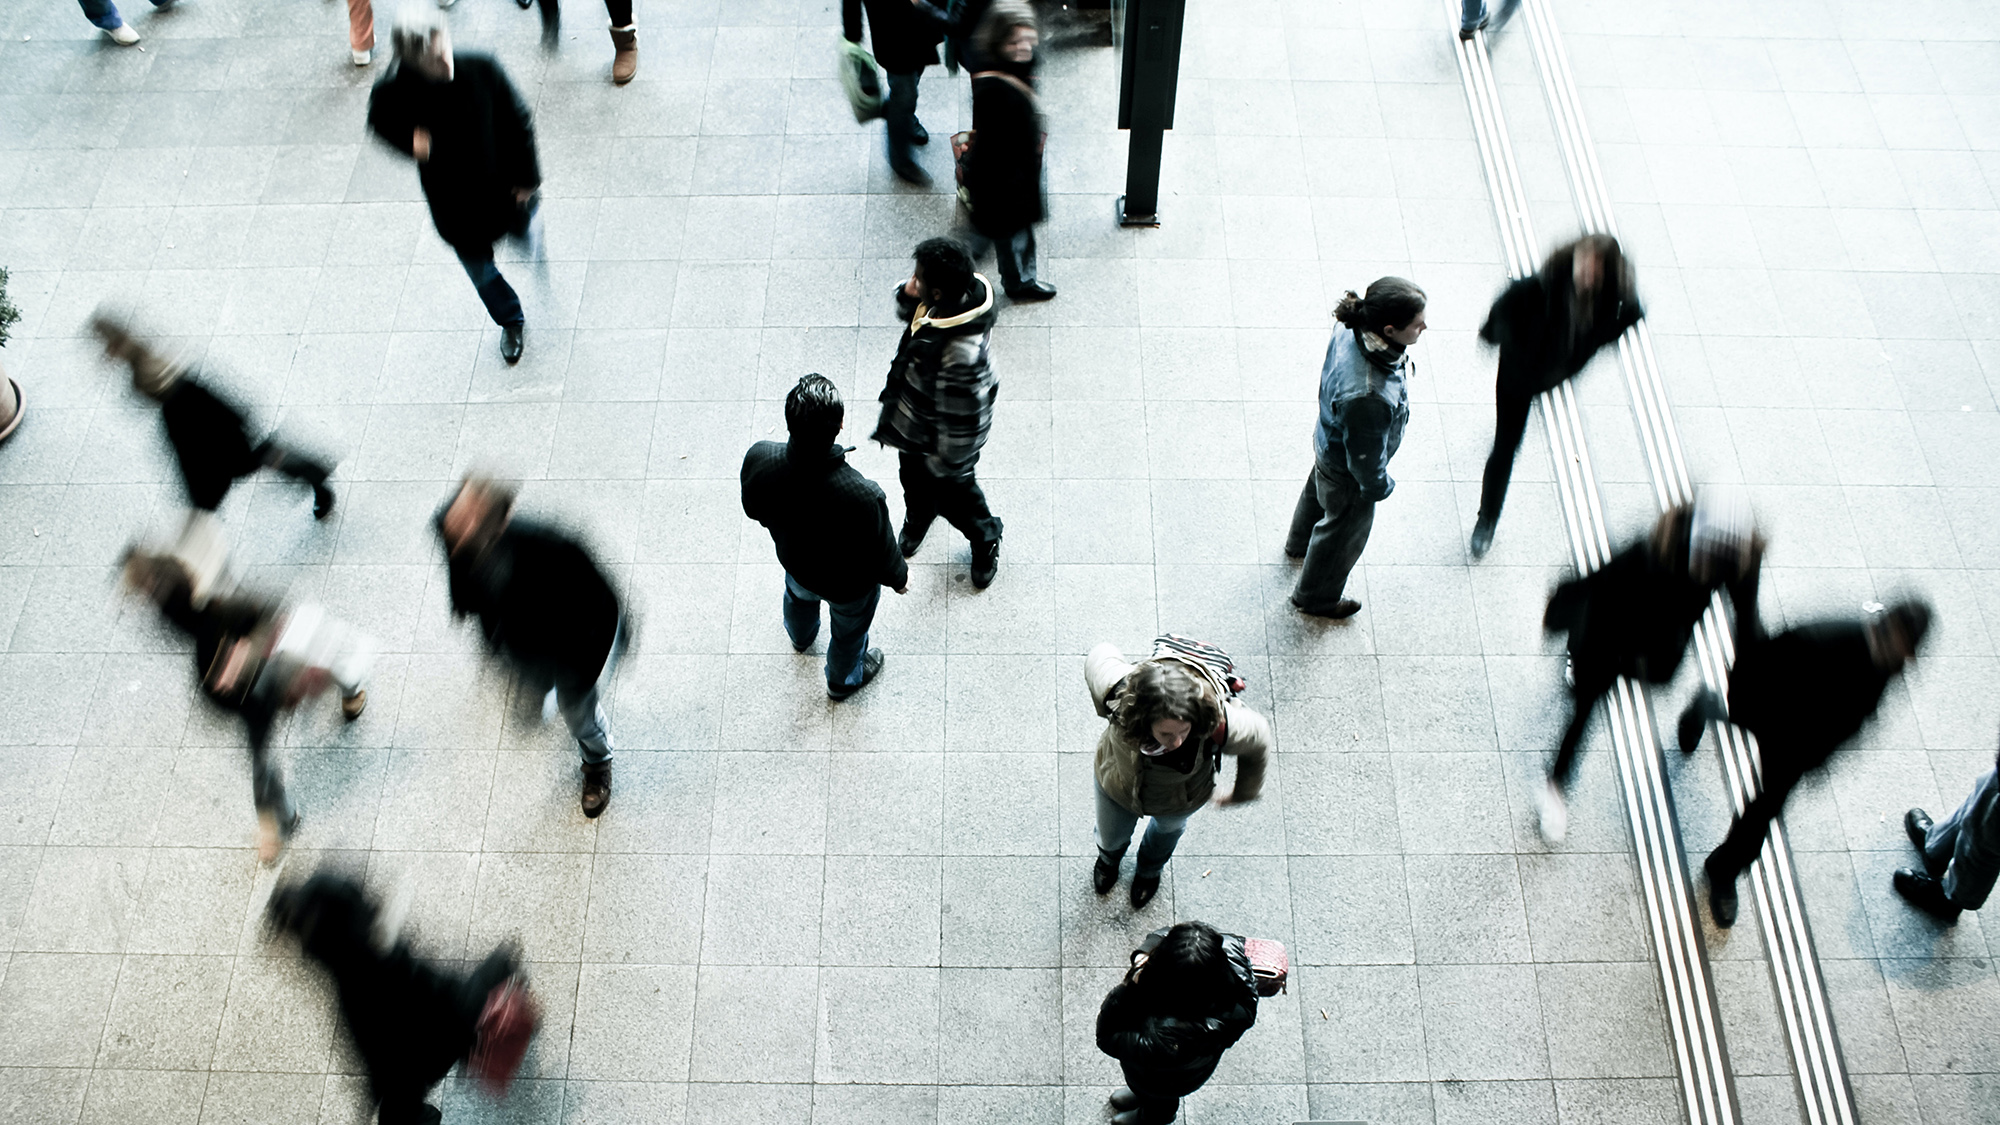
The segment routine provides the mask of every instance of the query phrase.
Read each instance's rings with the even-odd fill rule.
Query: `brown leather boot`
[[[609,33],[616,49],[611,77],[615,85],[628,84],[635,76],[638,64],[637,34],[635,25],[622,28],[612,28]]]

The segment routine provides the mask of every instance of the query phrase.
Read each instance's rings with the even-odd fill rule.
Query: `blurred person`
[[[1490,34],[1497,34],[1512,17],[1518,7],[1520,0],[1502,0],[1497,13],[1489,14],[1487,0],[1460,0],[1461,6],[1460,40],[1470,40],[1479,30],[1486,30]]]
[[[1481,339],[1498,346],[1495,440],[1484,471],[1480,508],[1469,548],[1475,557],[1483,557],[1490,548],[1534,398],[1575,376],[1602,347],[1613,343],[1645,314],[1637,299],[1632,268],[1615,237],[1596,233],[1555,249],[1539,272],[1512,282],[1495,301],[1480,332]]]
[[[971,580],[976,588],[989,587],[996,574],[1004,521],[992,514],[974,471],[989,433],[998,384],[990,363],[990,339],[995,317],[991,282],[976,272],[966,248],[955,240],[933,237],[915,247],[913,275],[896,291],[897,310],[907,322],[880,398],[883,408],[873,440],[897,448],[906,509],[898,543],[904,558],[915,556],[935,519],[940,516],[966,536],[971,546]]]
[[[982,45],[979,41],[978,32],[995,0],[949,0],[943,7],[951,24],[945,32],[945,64],[949,73],[956,74],[961,66],[970,74],[984,68]]]
[[[502,356],[511,365],[523,354],[525,315],[518,297],[496,266],[492,246],[504,236],[521,240],[537,260],[543,256],[537,198],[541,180],[530,111],[495,59],[479,54],[453,52],[449,30],[437,9],[407,3],[399,12],[390,38],[395,60],[370,94],[369,126],[383,141],[414,159],[437,232],[453,248],[494,322],[502,328]]]
[[[349,22],[350,57],[353,64],[358,67],[367,66],[372,63],[375,44],[374,17],[372,0],[346,0]]]
[[[140,42],[141,37],[136,30],[126,23],[113,0],[78,0],[83,13],[92,24],[105,31],[114,42],[122,46],[131,46]],[[176,0],[150,0],[155,9],[164,10],[172,6]]]
[[[1121,863],[1140,818],[1151,818],[1140,844],[1129,899],[1135,908],[1144,907],[1156,895],[1163,873],[1191,816],[1210,802],[1220,807],[1255,801],[1261,794],[1272,731],[1266,718],[1237,700],[1213,668],[1157,641],[1153,655],[1135,665],[1126,661],[1117,646],[1100,643],[1085,657],[1085,682],[1098,715],[1108,720],[1096,747],[1093,768],[1097,857],[1092,874],[1093,889],[1102,896],[1116,884]],[[1217,781],[1222,756],[1237,759],[1233,787],[1219,791]]]
[[[517,950],[506,944],[490,952],[470,973],[417,959],[408,942],[386,928],[382,907],[352,878],[320,871],[301,883],[287,881],[273,890],[265,913],[277,932],[297,938],[304,953],[332,978],[342,1022],[364,1067],[381,1125],[438,1125],[442,1111],[426,1102],[427,1093],[456,1065],[494,1092],[503,1092],[518,1069],[539,1023],[539,1006],[527,989]]]
[[[1909,809],[1904,820],[1906,831],[1922,856],[1922,869],[1900,868],[1893,874],[1892,885],[1908,902],[1948,924],[1956,922],[1961,911],[1981,909],[2000,874],[2000,755],[1996,755],[1995,766],[1975,782],[1971,793],[1951,817],[1936,825],[1922,808]]]
[[[619,598],[587,550],[570,536],[555,528],[514,517],[515,491],[488,478],[469,474],[433,521],[448,560],[450,604],[455,617],[477,616],[486,644],[516,668],[527,690],[546,699],[551,696],[579,746],[582,772],[581,807],[586,818],[597,818],[609,804],[612,782],[612,745],[600,699],[629,633]]]
[[[1758,858],[1770,824],[1780,815],[1786,798],[1807,772],[1818,769],[1874,715],[1884,690],[1916,654],[1931,622],[1931,609],[1920,601],[1903,601],[1861,621],[1825,621],[1805,624],[1768,637],[1763,635],[1754,604],[1736,601],[1736,659],[1730,673],[1727,703],[1704,689],[1680,717],[1677,734],[1684,753],[1695,749],[1709,723],[1726,720],[1756,736],[1761,788],[1703,864],[1710,883],[1711,912],[1718,927],[1732,926],[1738,913],[1737,877]]]
[[[310,604],[290,607],[240,593],[195,600],[195,580],[182,560],[173,556],[128,548],[122,564],[125,585],[154,603],[168,622],[193,642],[194,665],[203,694],[219,707],[239,715],[246,724],[252,763],[253,799],[258,815],[258,852],[268,864],[296,830],[300,817],[285,789],[281,770],[270,752],[271,733],[279,715],[335,685],[340,691],[342,713],[347,722],[359,718],[366,706],[365,676],[372,662],[371,644],[362,636]]]
[[[636,74],[638,63],[637,35],[633,15],[633,0],[606,0],[611,38],[614,46],[614,58],[611,77],[615,85],[628,84]],[[552,49],[557,45],[560,28],[559,0],[517,0],[518,6],[524,10],[539,3],[545,48]]]
[[[315,519],[325,519],[335,507],[335,494],[326,486],[330,468],[269,438],[253,443],[243,411],[207,387],[183,365],[159,353],[118,318],[101,311],[92,317],[91,327],[103,342],[106,356],[129,365],[134,389],[160,406],[162,420],[191,506],[199,513],[214,515],[236,480],[268,467],[308,485],[313,489]]]
[[[882,489],[847,463],[844,455],[852,450],[836,441],[844,423],[844,405],[833,382],[816,373],[802,377],[785,399],[788,442],[759,441],[747,451],[740,474],[744,512],[767,528],[786,571],[782,620],[796,652],[805,652],[819,633],[821,601],[827,602],[832,629],[825,665],[829,697],[847,699],[879,674],[885,659],[880,649],[868,647],[869,631],[883,585],[902,595],[908,588],[908,565],[901,553]]]
[[[1399,448],[1409,414],[1405,374],[1414,370],[1405,351],[1426,331],[1424,291],[1407,280],[1387,275],[1369,284],[1365,298],[1348,290],[1333,311],[1337,323],[1324,360],[1320,383],[1318,422],[1314,434],[1315,464],[1298,501],[1284,548],[1287,557],[1304,560],[1291,601],[1296,609],[1310,615],[1344,620],[1360,610],[1360,602],[1345,596],[1345,584],[1366,546],[1372,527],[1375,504],[1388,497],[1396,486],[1386,467]]]
[[[1572,714],[1542,789],[1537,795],[1542,833],[1552,843],[1566,836],[1567,812],[1565,794],[1592,710],[1621,676],[1656,685],[1669,683],[1680,665],[1695,628],[1716,590],[1726,589],[1737,617],[1754,616],[1763,545],[1746,507],[1730,498],[1705,496],[1662,513],[1648,537],[1627,547],[1591,574],[1562,583],[1551,595],[1544,616],[1544,630],[1567,633]]]
[[[1039,34],[1032,9],[1023,0],[1000,0],[992,5],[977,33],[982,69],[972,75],[974,142],[964,155],[964,176],[974,229],[993,245],[1005,293],[1015,301],[1046,300],[1056,295],[1056,288],[1037,279],[1034,225],[1046,216],[1042,189],[1044,132],[1033,82]]]
[[[1211,1077],[1223,1054],[1255,1024],[1258,996],[1255,977],[1241,937],[1221,934],[1201,921],[1176,924],[1150,953],[1137,954],[1123,981],[1112,989],[1101,1005],[1096,1027],[1098,1049],[1119,1061],[1127,1086],[1111,1094],[1112,1125],[1168,1125],[1175,1120],[1180,1099],[1199,1089]]]
[[[929,0],[842,0],[843,35],[850,43],[862,42],[862,14],[865,7],[873,54],[886,75],[888,93],[884,111],[889,165],[897,177],[923,187],[931,182],[930,176],[915,162],[912,146],[926,145],[930,137],[916,115],[921,75],[926,66],[940,62],[937,48],[947,31],[957,26],[949,15]]]

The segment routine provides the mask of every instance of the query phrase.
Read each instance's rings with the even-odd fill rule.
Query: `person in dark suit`
[[[1149,954],[1137,955],[1133,966],[1102,1003],[1095,1030],[1099,1049],[1119,1061],[1127,1086],[1111,1094],[1112,1125],[1168,1125],[1175,1119],[1180,1099],[1200,1088],[1211,1077],[1223,1053],[1255,1024],[1258,996],[1255,977],[1240,937],[1221,934],[1201,922],[1185,922],[1171,928]]]
[[[313,488],[315,519],[324,519],[335,507],[335,494],[326,486],[330,468],[273,440],[252,441],[243,411],[148,345],[118,318],[100,311],[91,321],[92,330],[103,340],[106,355],[129,365],[135,390],[160,405],[163,423],[191,506],[199,512],[214,514],[236,481],[268,466]]]
[[[447,558],[450,602],[455,617],[476,616],[487,644],[515,667],[529,692],[551,694],[579,747],[583,773],[581,807],[586,818],[601,816],[611,796],[612,746],[600,695],[629,633],[618,596],[587,550],[570,536],[555,528],[514,518],[514,490],[487,478],[469,474],[433,521]]]
[[[539,1021],[538,1007],[526,990],[516,950],[504,944],[465,974],[418,959],[407,942],[379,933],[381,908],[353,878],[320,871],[301,883],[283,883],[273,891],[265,913],[275,931],[297,938],[305,954],[332,977],[342,1021],[365,1068],[381,1125],[436,1125],[443,1120],[440,1110],[424,1101],[429,1091],[459,1063],[489,1086],[503,1090],[520,1063]]]
[[[868,648],[868,634],[884,585],[901,594],[908,590],[908,565],[901,553],[883,490],[844,460],[848,448],[837,442],[845,415],[837,387],[817,373],[803,376],[787,396],[785,410],[790,437],[786,443],[758,442],[747,451],[740,474],[744,513],[768,528],[786,571],[782,621],[796,651],[804,652],[818,635],[821,601],[828,603],[832,629],[825,665],[829,697],[839,700],[851,696],[880,672],[885,659],[881,650]]]
[[[1034,84],[1035,54],[1039,36],[1032,9],[1019,0],[1000,0],[992,6],[978,32],[980,68],[972,76],[974,142],[964,156],[964,180],[974,228],[994,246],[1004,292],[1015,301],[1046,300],[1056,295],[1056,288],[1037,279],[1034,225],[1046,217],[1042,185],[1044,136]]]
[[[1534,397],[1575,376],[1602,347],[1615,341],[1645,314],[1637,299],[1632,269],[1615,237],[1596,233],[1555,249],[1539,272],[1512,282],[1496,301],[1480,331],[1480,338],[1499,347],[1494,443],[1484,471],[1480,507],[1470,545],[1474,557],[1483,556],[1490,548]]]
[[[915,161],[911,146],[928,144],[929,135],[916,116],[920,77],[925,68],[940,61],[937,49],[947,31],[957,27],[949,14],[929,0],[842,0],[843,36],[851,43],[862,41],[862,12],[866,11],[872,51],[887,77],[888,91],[885,110],[889,167],[900,178],[916,185],[929,185],[930,177]]]
[[[1716,590],[1726,589],[1737,614],[1754,614],[1763,546],[1746,505],[1705,497],[1662,513],[1648,538],[1628,546],[1592,574],[1562,583],[1550,597],[1543,621],[1545,631],[1566,633],[1571,670],[1572,715],[1538,798],[1542,833],[1553,843],[1566,836],[1567,813],[1565,793],[1592,710],[1622,676],[1654,685],[1670,682],[1681,663],[1695,628]]]
[[[1731,927],[1739,911],[1735,881],[1758,857],[1770,823],[1778,817],[1788,796],[1807,772],[1817,769],[1873,715],[1888,684],[1915,655],[1930,625],[1931,609],[1921,601],[1903,601],[1861,621],[1812,622],[1768,637],[1763,635],[1753,603],[1736,602],[1736,660],[1731,670],[1727,703],[1704,690],[1682,714],[1677,728],[1682,751],[1693,751],[1709,723],[1727,720],[1756,736],[1761,780],[1760,791],[1734,819],[1728,834],[1705,860],[1712,914],[1718,927]]]
[[[497,62],[485,55],[453,52],[446,24],[434,9],[407,6],[399,15],[392,36],[395,62],[371,93],[368,124],[383,141],[418,162],[421,183],[439,236],[452,246],[494,322],[502,328],[502,354],[508,363],[517,363],[523,353],[525,316],[518,297],[496,266],[492,246],[503,237],[522,239],[539,258],[540,239],[535,202],[541,180],[530,111]]]

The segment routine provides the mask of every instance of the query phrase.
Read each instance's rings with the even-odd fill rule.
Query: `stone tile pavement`
[[[1093,1044],[1094,1010],[1139,934],[1185,916],[1287,942],[1295,980],[1185,1111],[1187,1122],[1670,1122],[1681,1112],[1609,754],[1585,756],[1569,842],[1545,848],[1525,795],[1558,731],[1560,663],[1537,629],[1540,600],[1566,559],[1538,427],[1494,551],[1475,568],[1464,557],[1490,425],[1490,363],[1472,334],[1501,278],[1497,238],[1438,4],[1193,3],[1159,231],[1119,231],[1110,220],[1123,169],[1112,52],[1059,36],[1045,65],[1052,217],[1039,238],[1056,302],[1004,310],[994,346],[1004,389],[982,476],[1008,528],[999,582],[974,592],[963,544],[934,536],[876,626],[889,670],[849,704],[825,703],[816,656],[793,656],[778,623],[780,569],[735,500],[741,449],[782,431],[781,395],[804,370],[835,378],[863,424],[898,333],[888,295],[915,240],[954,227],[951,196],[897,184],[831,75],[838,14],[830,0],[640,0],[641,76],[616,90],[595,13],[575,3],[558,53],[541,53],[534,17],[498,0],[465,0],[450,15],[462,47],[497,52],[536,110],[548,194],[549,268],[507,263],[529,307],[528,358],[509,369],[469,284],[430,228],[412,170],[363,135],[369,72],[347,64],[337,3],[198,0],[132,17],[146,50],[112,48],[60,0],[0,9],[0,257],[25,316],[3,361],[28,388],[32,417],[0,453],[0,1114],[17,1122],[361,1121],[365,1091],[318,977],[263,933],[239,730],[193,699],[184,650],[113,590],[112,560],[132,535],[176,525],[178,496],[152,417],[80,337],[91,308],[124,299],[284,432],[339,458],[340,510],[323,526],[285,483],[246,483],[224,509],[252,583],[328,603],[383,644],[366,717],[297,716],[282,737],[306,823],[290,864],[337,863],[412,892],[411,938],[433,957],[475,957],[506,936],[523,940],[549,1015],[524,1079],[501,1105],[451,1081],[439,1092],[453,1122],[1098,1122],[1118,1072]],[[1953,802],[1993,742],[1991,430],[1994,71],[1969,5],[1931,4],[1888,27],[1877,9],[1804,3],[1745,18],[1703,5],[1558,5],[1698,479],[1746,483],[1776,530],[1768,613],[1790,619],[1915,586],[1940,604],[1939,649],[1790,820],[1865,1120],[1972,1121],[1995,1106],[1992,949],[1972,916],[1944,935],[1904,915],[1886,890],[1903,806]],[[449,617],[426,517],[469,465],[520,478],[526,506],[583,530],[644,615],[611,704],[620,751],[615,805],[596,823],[575,813],[573,759]],[[1143,912],[1089,893],[1091,716],[1080,653],[1102,639],[1136,649],[1168,627],[1228,646],[1279,733],[1266,800],[1196,817],[1159,898]],[[1280,543],[1303,470],[1331,299],[1391,271],[1431,291],[1411,426],[1344,626],[1290,612]],[[1747,1113],[1791,1097],[1755,932],[1711,936]],[[1611,518],[1636,530],[1652,504],[1616,373],[1582,383]],[[1546,235],[1574,227],[1523,42],[1495,48]],[[1712,764],[1677,766],[1691,850],[1721,832]],[[963,80],[930,73],[920,112],[937,138],[970,123]],[[855,462],[895,493],[893,459],[865,445]]]

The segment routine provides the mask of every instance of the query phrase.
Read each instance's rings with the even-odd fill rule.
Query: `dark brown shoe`
[[[610,762],[596,765],[586,763],[583,767],[583,781],[581,793],[581,807],[585,817],[593,819],[601,815],[608,806],[612,788],[612,768]]]

